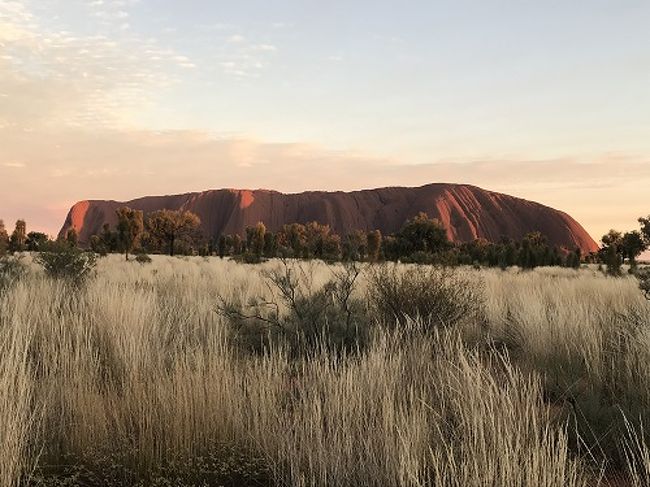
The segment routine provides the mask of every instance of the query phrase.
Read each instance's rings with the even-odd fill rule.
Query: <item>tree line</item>
[[[481,238],[471,242],[453,243],[448,239],[446,230],[441,222],[422,213],[406,221],[398,232],[385,236],[378,230],[367,231],[357,230],[343,236],[337,234],[328,226],[317,222],[286,224],[276,232],[269,231],[262,222],[246,228],[244,234],[228,234],[209,239],[204,238],[200,231],[201,219],[193,212],[178,210],[159,210],[145,215],[142,211],[124,207],[116,211],[117,223],[113,226],[105,224],[100,232],[89,239],[90,250],[100,255],[120,252],[128,260],[130,255],[144,253],[165,253],[171,255],[215,255],[253,263],[266,259],[278,257],[335,261],[394,261],[446,265],[470,265],[507,268],[513,266],[530,269],[540,266],[561,266],[577,268],[584,262],[605,264],[610,274],[617,274],[626,259],[634,269],[639,254],[650,247],[650,218],[639,218],[640,230],[623,233],[613,230],[602,238],[602,248],[597,252],[584,256],[579,248],[569,249],[551,245],[546,237],[539,232],[529,233],[519,240],[504,237],[493,243]],[[9,235],[0,219],[0,255],[9,252],[46,250],[49,240],[46,234],[38,232],[27,232],[25,220],[16,221],[15,230]],[[78,246],[78,237],[74,229],[70,229],[62,240],[73,246]]]

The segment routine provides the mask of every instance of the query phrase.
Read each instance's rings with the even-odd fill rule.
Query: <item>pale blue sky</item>
[[[608,226],[633,227],[636,216],[650,212],[650,201],[639,193],[650,180],[650,3],[643,1],[323,1],[0,0],[0,142],[8,149],[0,157],[0,177],[11,182],[60,179],[59,191],[45,190],[42,203],[29,202],[17,192],[0,197],[0,217],[10,221],[29,203],[34,222],[59,217],[69,203],[86,198],[128,198],[156,192],[177,192],[226,186],[269,187],[284,190],[352,188],[396,184],[424,184],[445,177],[535,199],[571,212],[596,236]],[[633,196],[620,208],[602,207],[613,187]],[[559,172],[568,167],[572,178],[539,178],[541,164],[551,164]],[[166,153],[168,172],[151,169],[161,156],[152,148],[168,144],[174,144]],[[42,153],[25,145],[25,132],[52,145]],[[314,177],[328,163],[340,172],[336,178]],[[108,161],[104,144],[124,149]],[[358,167],[384,176],[364,180]],[[174,162],[187,173],[180,181],[174,174]],[[494,169],[488,175],[474,169],[487,163]],[[522,168],[515,180],[500,173]],[[219,152],[208,152],[213,142],[221,143]],[[385,167],[404,167],[397,176]],[[290,184],[281,174],[293,172]]]

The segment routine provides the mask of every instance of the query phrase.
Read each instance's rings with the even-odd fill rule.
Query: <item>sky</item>
[[[416,186],[434,182],[468,183],[544,203],[572,214],[597,241],[609,228],[637,229],[637,218],[650,213],[650,3],[646,1],[410,0],[251,1],[185,0],[0,0],[0,217],[11,230],[16,219],[25,217],[29,229],[57,234],[71,205],[84,198],[125,200],[147,195],[170,194],[228,187],[296,192],[307,190],[348,190],[397,185]]]

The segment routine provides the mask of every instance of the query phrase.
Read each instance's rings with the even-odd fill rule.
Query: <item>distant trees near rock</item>
[[[125,254],[125,259],[128,260],[129,254],[139,245],[144,229],[144,223],[143,212],[125,207],[116,211],[118,222],[116,228],[116,241],[118,249]]]
[[[100,234],[91,236],[90,241],[90,248],[101,255],[111,252],[119,252],[124,253],[127,260],[130,253],[139,252],[166,253],[170,255],[200,253],[202,244],[202,239],[199,229],[201,223],[198,216],[188,211],[160,210],[151,213],[145,217],[142,211],[123,207],[116,211],[118,224],[112,230],[109,225],[105,224]]]
[[[296,223],[285,225],[275,233],[269,231],[262,223],[246,229],[246,240],[237,235],[222,235],[210,246],[219,257],[233,256],[246,262],[258,262],[261,258],[286,257],[305,259],[321,259],[327,261],[362,261],[375,262],[385,260],[446,265],[478,265],[504,268],[517,265],[528,270],[540,266],[557,266],[580,267],[583,257],[580,249],[562,249],[550,245],[545,236],[538,232],[528,234],[520,241],[504,238],[494,243],[481,239],[471,242],[455,244],[449,240],[446,228],[438,220],[429,218],[425,213],[421,213],[405,222],[401,229],[394,234],[385,236],[378,230],[366,231],[358,230],[342,237],[332,232],[329,226],[314,222],[303,224]]]
[[[514,265],[528,270],[540,266],[561,266],[579,268],[583,262],[599,263],[605,266],[608,274],[615,276],[620,275],[623,263],[629,263],[632,273],[636,273],[638,256],[650,247],[650,216],[639,219],[640,229],[623,233],[612,229],[601,238],[602,246],[599,251],[584,256],[579,248],[569,249],[552,246],[541,232],[531,232],[519,240],[503,237],[496,242],[490,242],[484,239],[455,244],[448,239],[447,230],[441,222],[421,213],[406,221],[399,231],[390,235],[384,235],[378,230],[365,231],[357,230],[343,236],[334,233],[329,226],[316,222],[286,224],[276,232],[272,232],[261,222],[245,229],[245,235],[231,234],[207,240],[200,233],[200,217],[188,211],[172,210],[159,210],[146,215],[141,211],[123,207],[116,211],[117,223],[114,228],[105,223],[100,233],[91,237],[89,242],[90,250],[101,255],[114,252],[123,253],[128,260],[130,254],[161,253],[172,255],[217,255],[221,257],[234,257],[245,262],[259,262],[266,258],[283,257],[332,261],[394,261],[446,265],[469,265],[506,268]],[[46,234],[38,232],[28,232],[25,220],[18,220],[11,235],[0,219],[0,256],[25,250],[37,252],[46,251],[51,242]],[[75,229],[70,229],[62,240],[70,247],[78,247],[78,237]]]
[[[611,275],[616,276],[621,274],[621,267],[626,260],[629,264],[633,274],[637,268],[637,259],[642,253],[650,247],[650,215],[646,218],[639,218],[640,230],[634,230],[623,233],[613,229],[603,236],[601,240],[602,246],[598,254],[598,258],[599,262],[606,265],[607,273]]]

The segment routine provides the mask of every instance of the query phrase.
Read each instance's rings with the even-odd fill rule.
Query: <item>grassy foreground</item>
[[[243,300],[269,294],[259,271],[280,265],[276,262],[253,266],[216,259],[155,257],[152,264],[142,265],[111,256],[100,260],[96,277],[78,290],[48,279],[36,267],[0,297],[0,485],[155,485],[520,486],[649,485],[650,455],[644,426],[650,419],[650,309],[633,278],[612,279],[591,270],[539,269],[535,271],[459,270],[481,290],[480,316],[435,329],[409,322],[397,327],[373,322],[365,350],[340,354],[325,349],[295,357],[279,346],[267,354],[245,353],[233,346],[225,320],[217,312],[218,296]],[[306,269],[316,286],[329,278],[333,270],[323,263],[308,263]],[[363,270],[355,293],[363,302],[367,291],[367,272]]]

